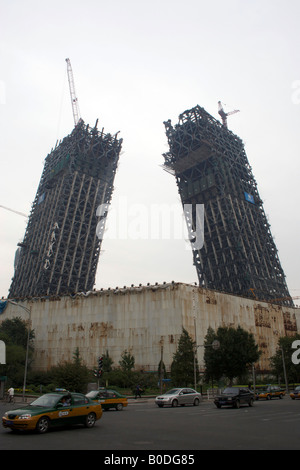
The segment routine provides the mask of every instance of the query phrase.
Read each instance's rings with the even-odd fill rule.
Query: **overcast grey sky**
[[[262,198],[291,294],[300,296],[298,239],[300,226],[298,181],[299,177],[300,71],[299,0],[230,0],[226,1],[178,0],[88,0],[83,1],[0,0],[0,114],[1,136],[0,142],[1,170],[0,205],[29,214],[43,168],[45,158],[57,140],[72,132],[73,122],[65,60],[70,57],[82,119],[93,126],[98,117],[99,127],[124,139],[105,239],[98,269],[96,288],[165,281],[192,282],[197,281],[189,245],[186,240],[147,236],[140,230],[141,214],[152,214],[154,208],[164,206],[172,209],[172,224],[182,225],[181,204],[174,178],[162,169],[163,159],[162,154],[168,150],[163,121],[170,119],[176,124],[180,113],[198,104],[218,119],[218,99],[223,102],[227,111],[239,109],[239,113],[229,117],[229,128],[242,138]],[[13,276],[13,261],[17,243],[25,236],[26,218],[0,207],[0,296],[6,296]],[[125,226],[116,228],[116,214],[127,215]],[[149,232],[155,222],[150,215]]]

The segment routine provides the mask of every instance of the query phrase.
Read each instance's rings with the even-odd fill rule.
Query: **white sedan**
[[[187,404],[191,405],[198,406],[202,398],[201,394],[193,389],[189,388],[173,388],[164,394],[156,397],[155,402],[159,407],[163,407],[163,406],[167,405],[175,407],[179,405],[183,406]]]

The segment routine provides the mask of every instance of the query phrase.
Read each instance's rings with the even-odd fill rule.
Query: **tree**
[[[121,359],[119,362],[122,371],[127,372],[131,372],[131,371],[134,367],[135,362],[135,358],[126,350],[121,354]]]
[[[103,356],[103,372],[110,372],[112,371],[112,367],[113,361],[109,354],[107,350],[106,352]]]
[[[79,368],[82,364],[82,358],[80,356],[79,348],[77,347],[74,352],[73,355],[73,360],[74,364],[78,366]]]
[[[119,380],[123,383],[123,387],[125,387],[132,386],[134,374],[132,370],[134,368],[135,360],[134,356],[130,354],[131,353],[126,350],[125,349],[121,355],[121,359],[119,363],[121,370],[117,371],[117,373],[119,376]]]
[[[183,327],[182,332],[180,337],[177,350],[173,356],[173,361],[171,365],[171,378],[174,383],[180,385],[187,386],[194,383],[194,363],[196,370],[196,380],[198,383],[199,377],[199,371],[197,359],[195,357],[195,351],[196,345],[191,338],[186,330]]]
[[[279,379],[284,380],[283,359],[284,358],[287,378],[288,382],[295,383],[300,382],[300,365],[292,363],[292,355],[295,350],[292,347],[293,342],[300,339],[300,334],[295,334],[297,335],[286,337],[280,337],[278,341],[278,348],[275,354],[270,358],[270,362],[273,372]]]
[[[27,323],[19,317],[16,317],[12,319],[7,319],[2,322],[0,326],[0,339],[6,343],[6,365],[0,365],[0,374],[8,376],[9,383],[13,384],[15,386],[19,386],[23,383],[28,333]],[[34,339],[35,337],[34,330],[29,330],[29,341],[28,369],[29,371],[32,360],[34,348]]]
[[[2,322],[0,326],[0,338],[7,344],[12,344],[22,346],[25,350],[27,346],[28,331],[26,322],[19,317],[16,317],[12,319],[7,319]],[[34,330],[30,330],[29,337],[29,342],[30,340],[29,346],[33,349],[33,341],[35,336]]]
[[[50,372],[49,372],[52,377],[53,382],[55,383],[57,387],[61,387],[66,389],[72,392],[76,392],[85,393],[90,377],[90,372],[86,366],[82,364],[82,360],[80,357],[78,348],[75,349],[73,356],[73,362],[63,362],[51,368]]]
[[[162,377],[162,379],[167,378],[167,374],[166,367],[163,361],[161,360],[159,361],[158,370],[158,375],[159,381]]]
[[[212,382],[221,378],[223,374],[222,369],[221,354],[219,350],[214,350],[212,347],[213,342],[217,339],[217,335],[215,331],[209,326],[204,342],[204,354],[205,372],[204,377],[206,382]]]
[[[259,359],[261,353],[256,345],[253,334],[248,332],[239,326],[236,329],[232,327],[219,327],[216,333],[209,327],[204,343],[205,347],[204,358],[206,370],[204,378],[208,381],[213,379],[218,380],[223,376],[228,378],[231,386],[234,378],[239,377],[247,373],[249,367]],[[220,345],[219,349],[215,350],[212,346],[214,340],[218,340]]]

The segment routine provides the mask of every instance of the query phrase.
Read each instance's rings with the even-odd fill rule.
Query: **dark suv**
[[[254,395],[248,388],[232,387],[227,387],[221,394],[215,397],[214,402],[218,409],[224,406],[228,406],[238,408],[242,405],[246,404],[253,407],[254,401]]]

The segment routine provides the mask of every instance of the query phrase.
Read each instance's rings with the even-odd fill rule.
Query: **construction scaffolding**
[[[253,298],[268,300],[276,299],[276,302],[291,306],[293,302],[289,294],[284,273],[279,260],[276,248],[258,191],[256,183],[241,140],[198,105],[192,109],[186,111],[179,116],[179,122],[173,127],[170,120],[164,122],[170,151],[164,154],[164,168],[175,176],[183,206],[193,208],[189,211],[185,210],[190,240],[197,231],[197,206],[204,205],[204,247],[193,248],[193,257],[200,285],[212,289]]]
[[[51,152],[46,158],[44,168],[28,222],[23,242],[19,243],[19,247],[15,263],[15,271],[9,293],[9,298],[23,298],[32,296],[72,294],[78,292],[85,292],[93,289],[107,211],[113,192],[113,184],[123,139],[118,139],[118,134],[113,135],[98,131],[97,124],[91,129],[81,118],[70,135],[64,138]]]

